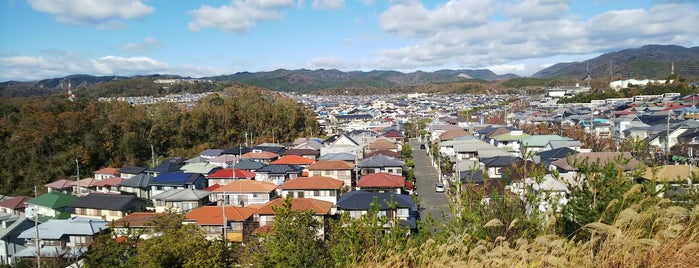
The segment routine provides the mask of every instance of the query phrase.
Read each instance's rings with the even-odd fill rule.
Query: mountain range
[[[235,82],[262,87],[277,91],[289,91],[305,93],[330,90],[354,89],[389,91],[393,88],[431,84],[440,84],[460,82],[489,83],[518,78],[516,74],[507,74],[499,75],[487,69],[440,70],[432,72],[419,71],[408,73],[384,70],[345,72],[333,69],[309,70],[305,69],[291,70],[279,69],[267,72],[241,72],[233,74],[198,78],[202,80],[209,80],[219,83]],[[555,64],[532,75],[531,78],[540,78],[570,80],[581,80],[587,77],[615,79],[624,78],[643,78],[662,79],[671,74],[673,64],[675,73],[683,77],[699,77],[699,47],[686,48],[674,45],[646,45],[646,46],[607,53],[594,58],[580,62],[568,62]],[[175,78],[190,79],[176,75],[154,75],[129,77],[113,76],[70,75],[65,77],[26,82],[10,81],[0,83],[0,96],[31,96],[46,95],[65,92],[69,80],[74,89],[85,90],[116,90],[116,92],[103,92],[88,95],[113,95],[123,91],[118,89],[125,86],[139,88],[138,84],[158,79]],[[153,85],[142,85],[152,90]]]

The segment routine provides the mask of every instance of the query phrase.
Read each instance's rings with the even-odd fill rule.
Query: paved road
[[[420,149],[420,143],[415,139],[410,139],[410,145],[412,150],[412,154],[415,166],[414,169],[414,173],[416,180],[416,189],[421,202],[420,205],[424,210],[422,210],[422,215],[426,216],[431,212],[435,220],[435,221],[444,220],[442,212],[447,213],[448,207],[447,199],[445,193],[437,193],[435,190],[435,186],[438,181],[438,174],[436,170],[432,165],[427,153],[426,149]]]

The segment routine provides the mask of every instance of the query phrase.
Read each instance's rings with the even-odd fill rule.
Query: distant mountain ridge
[[[648,45],[638,48],[625,49],[619,51],[606,53],[595,58],[579,62],[571,62],[559,63],[539,71],[532,75],[533,78],[548,78],[583,79],[589,74],[592,78],[609,77],[616,79],[640,78],[657,79],[664,79],[670,75],[673,63],[675,67],[675,73],[684,77],[694,77],[699,76],[699,46],[689,48],[673,45]]]

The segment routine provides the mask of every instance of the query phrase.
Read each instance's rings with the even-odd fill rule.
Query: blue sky
[[[446,1],[384,0],[224,0],[208,1],[133,0],[5,0],[0,3],[0,80],[34,80],[76,74],[106,75],[173,74],[195,77],[211,76],[246,71],[269,71],[281,68],[291,69],[390,70],[407,72],[421,70],[489,68],[499,74],[512,73],[526,76],[557,62],[585,60],[606,52],[652,44],[699,45],[699,0],[504,0],[450,0]]]

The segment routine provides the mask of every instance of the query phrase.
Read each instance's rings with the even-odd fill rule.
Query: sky
[[[278,69],[338,69],[344,71],[394,70],[403,72],[487,68],[499,74],[510,73],[528,76],[555,63],[586,60],[604,53],[651,44],[671,44],[689,47],[699,46],[699,0],[448,0],[444,1],[390,0],[226,0],[195,1],[158,0],[0,0],[0,81],[29,81],[78,74],[125,76],[155,74],[173,74],[198,78],[240,72],[272,71]]]

